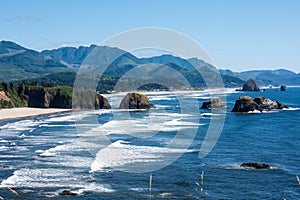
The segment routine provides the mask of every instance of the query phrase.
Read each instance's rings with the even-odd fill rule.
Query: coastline
[[[50,108],[46,109],[40,108],[22,107],[20,108],[14,108],[0,109],[0,121],[4,120],[20,118],[31,117],[36,116],[53,114],[65,112],[70,112],[73,110],[71,109],[66,109]]]
[[[70,112],[73,110],[71,109],[49,108],[39,108],[25,107],[21,107],[19,108],[6,108],[0,109],[0,121],[20,118],[31,117],[36,116],[53,114],[65,112]],[[217,93],[221,91],[227,93],[231,93],[235,91],[235,88],[214,88],[214,89],[192,90],[185,90],[163,91],[137,91],[139,92],[148,95],[157,95],[173,93],[174,94],[185,94],[198,92],[212,94]],[[128,92],[116,92],[118,93],[108,94],[104,95],[109,98],[114,97],[121,97],[125,96]]]

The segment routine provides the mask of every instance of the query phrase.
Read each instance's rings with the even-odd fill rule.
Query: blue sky
[[[236,71],[242,71],[256,69],[271,69],[286,68],[300,73],[300,0],[206,0],[188,0],[184,1],[174,0],[153,0],[149,1],[135,0],[112,0],[108,1],[92,0],[42,0],[0,0],[1,5],[0,20],[1,24],[0,35],[0,40],[10,40],[26,47],[38,50],[56,48],[68,45],[72,46],[97,44],[114,35],[133,28],[152,27],[158,27],[176,30],[192,38],[204,47],[219,68],[226,68]]]

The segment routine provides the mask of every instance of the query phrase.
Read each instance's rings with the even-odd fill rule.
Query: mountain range
[[[28,79],[42,80],[45,77],[56,79],[56,83],[60,84],[59,80],[63,79],[61,74],[67,74],[70,79],[75,79],[76,73],[80,66],[84,64],[88,73],[94,73],[99,66],[108,66],[104,74],[117,80],[129,71],[132,78],[139,78],[139,71],[134,72],[134,67],[142,65],[164,65],[177,71],[183,75],[194,87],[202,87],[206,84],[199,74],[199,71],[205,71],[210,77],[214,77],[218,70],[212,65],[197,58],[192,58],[186,59],[170,55],[163,55],[146,58],[139,58],[130,53],[115,47],[102,46],[92,45],[88,47],[81,46],[77,48],[73,47],[66,47],[50,50],[45,50],[40,52],[23,47],[11,41],[0,41],[0,82],[7,82]],[[300,75],[288,70],[281,69],[279,70],[260,70],[240,72],[234,72],[230,70],[219,70],[224,82],[224,85],[228,87],[239,87],[246,80],[250,78],[254,79],[261,85],[278,85],[282,84],[293,85],[300,85]],[[148,74],[161,74],[162,77],[168,78],[164,67],[156,67],[152,72],[150,68]],[[94,63],[92,52],[97,51],[97,59]]]

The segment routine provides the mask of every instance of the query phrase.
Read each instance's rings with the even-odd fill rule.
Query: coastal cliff
[[[2,84],[0,88],[0,108],[26,107],[43,108],[72,108],[72,101],[73,89],[68,86],[45,87],[39,86],[27,86],[23,84],[17,86]],[[89,109],[95,108],[96,109],[107,109],[111,107],[107,99],[103,96],[99,94],[96,94],[92,104]]]

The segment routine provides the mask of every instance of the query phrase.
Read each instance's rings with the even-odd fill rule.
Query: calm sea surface
[[[131,112],[115,109],[90,112],[76,112],[4,121],[0,121],[0,196],[6,199],[284,199],[300,199],[300,187],[295,176],[300,174],[300,87],[288,87],[284,93],[271,88],[265,92],[252,93],[226,92],[213,92],[212,97],[226,97],[228,108],[225,113],[212,113],[207,110],[198,109],[205,100],[209,99],[210,95],[203,91],[196,92],[147,94],[157,108],[146,112]],[[247,95],[255,97],[263,96],[280,101],[291,108],[287,110],[275,111],[261,113],[237,114],[230,112],[237,97]],[[215,137],[216,144],[210,153],[203,158],[198,155],[207,131],[212,121],[222,123],[222,119],[226,119],[219,138]],[[260,162],[270,164],[271,170],[252,170],[239,167],[243,162]],[[77,193],[77,196],[60,196],[59,193],[64,190],[70,190]],[[110,98],[113,107],[117,107],[121,97],[114,96]],[[152,191],[149,190],[149,179],[152,173]],[[20,195],[15,195],[6,186],[13,188]],[[204,174],[203,185],[200,178],[202,171]],[[188,110],[195,107],[192,113]]]

